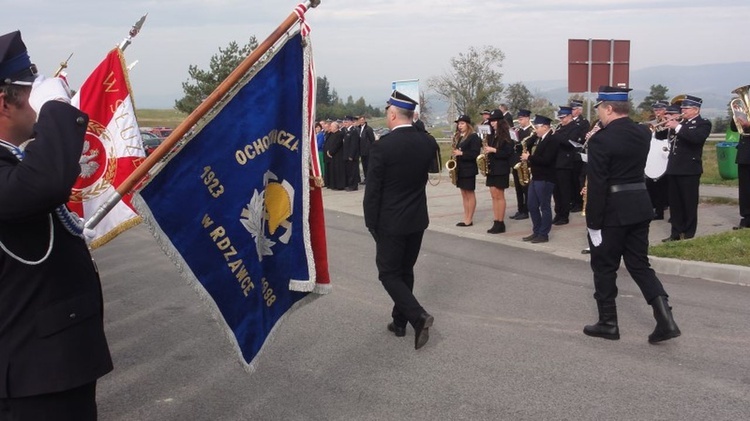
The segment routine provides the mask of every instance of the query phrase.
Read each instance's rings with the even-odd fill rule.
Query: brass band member
[[[663,176],[656,180],[646,177],[646,184],[654,209],[654,220],[664,220],[664,210],[667,206],[668,202],[668,184],[667,177]],[[653,124],[651,128],[653,135],[656,139],[666,139],[668,130],[662,123],[666,120],[666,108],[670,105],[668,101],[664,100],[660,100],[652,103],[652,110],[654,114]]]
[[[576,177],[574,173],[575,161],[578,156],[578,150],[570,141],[575,142],[580,145],[581,143],[577,126],[572,121],[572,109],[567,106],[560,106],[556,117],[560,120],[560,125],[556,128],[554,136],[557,140],[559,144],[558,153],[556,163],[556,177],[554,195],[555,207],[554,205],[555,216],[553,220],[553,225],[564,225],[569,223],[569,218],[574,190],[577,183],[574,179]]]
[[[537,139],[535,147],[522,155],[520,159],[528,161],[532,177],[528,191],[528,200],[529,214],[531,218],[533,231],[531,235],[523,237],[523,241],[529,241],[533,243],[544,243],[549,241],[549,233],[551,229],[552,219],[551,200],[555,184],[555,164],[558,151],[558,142],[550,132],[551,119],[538,115],[534,119],[535,130]]]
[[[704,145],[711,132],[712,125],[710,121],[699,116],[702,99],[690,95],[686,95],[680,106],[683,119],[679,121],[675,119],[664,123],[674,137],[671,148],[666,173],[669,183],[669,198],[671,229],[671,235],[662,241],[672,241],[694,238],[697,227],[700,177],[703,171],[702,166],[702,154]]]
[[[472,226],[474,213],[476,209],[476,199],[475,192],[478,169],[476,159],[479,155],[481,150],[481,140],[478,135],[474,132],[470,117],[466,115],[462,115],[456,120],[458,141],[457,141],[456,149],[451,152],[457,163],[457,181],[456,186],[460,189],[463,203],[463,208],[464,212],[463,221],[457,223],[456,226],[463,227]]]
[[[731,122],[732,129],[739,131],[740,136],[737,151],[736,162],[738,166],[739,198],[739,211],[741,218],[739,224],[732,228],[737,229],[750,228],[750,133],[750,121],[738,115],[738,118],[741,127],[737,128],[733,118]]]
[[[511,161],[512,167],[518,162],[514,161],[520,159],[523,150],[523,146],[521,142],[525,141],[527,150],[531,150],[535,141],[535,131],[530,119],[531,112],[528,110],[520,109],[517,114],[517,118],[519,125],[516,134],[518,142],[515,146],[515,152],[514,159]],[[527,203],[528,197],[528,185],[523,185],[520,180],[520,175],[517,169],[513,168],[512,171],[514,183],[514,187],[517,199],[518,209],[516,213],[508,218],[520,220],[528,219],[528,207]]]
[[[584,185],[585,175],[583,169],[584,164],[581,159],[580,154],[574,155],[573,180],[573,186],[571,200],[572,203],[571,212],[581,212],[583,207],[582,196],[575,193],[580,191]],[[582,144],[585,136],[590,129],[590,122],[582,115],[583,101],[576,99],[571,99],[569,105],[571,108],[572,123],[576,126],[578,133],[577,137]],[[582,152],[582,146],[576,149],[578,152]]]
[[[599,89],[596,107],[603,128],[593,135],[588,143],[586,219],[591,251],[591,265],[599,319],[595,324],[585,326],[583,331],[586,335],[613,340],[620,338],[615,300],[618,294],[616,282],[620,261],[624,260],[627,270],[640,289],[647,303],[652,306],[657,326],[647,339],[651,344],[680,336],[680,331],[673,319],[667,300],[668,295],[648,262],[648,241],[649,225],[652,217],[650,200],[643,179],[651,135],[646,127],[637,124],[628,117],[630,107],[627,95],[630,89],[604,86]]]
[[[483,152],[487,154],[487,171],[486,184],[490,189],[494,221],[492,226],[487,232],[493,234],[506,232],[504,221],[506,206],[504,191],[509,187],[510,159],[514,155],[513,143],[510,134],[510,129],[500,110],[494,110],[489,117],[491,132]]]

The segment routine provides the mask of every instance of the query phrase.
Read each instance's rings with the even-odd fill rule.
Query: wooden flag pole
[[[224,97],[233,86],[237,84],[250,69],[300,18],[296,9],[255,49],[250,53],[214,91],[164,140],[157,149],[148,156],[141,165],[137,167],[129,177],[121,183],[110,197],[84,225],[89,229],[94,228],[103,218],[123,197],[129,193],[146,177],[148,173],[177,143],[190,129]],[[321,0],[307,0],[300,5],[304,6],[305,10],[316,7],[320,4]]]

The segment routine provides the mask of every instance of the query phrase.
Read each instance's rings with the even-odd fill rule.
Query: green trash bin
[[[737,147],[738,143],[736,142],[720,142],[716,144],[717,152],[717,158],[719,173],[722,179],[727,180],[733,180],[738,178],[738,168],[736,162]]]

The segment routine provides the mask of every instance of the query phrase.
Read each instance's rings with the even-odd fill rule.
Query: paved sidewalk
[[[505,223],[507,231],[502,234],[486,234],[493,221],[489,189],[484,186],[484,177],[477,176],[477,206],[472,227],[455,227],[456,223],[462,220],[463,210],[459,191],[450,182],[444,174],[437,185],[428,185],[428,202],[430,214],[430,230],[528,249],[573,259],[588,261],[588,256],[580,253],[587,245],[585,218],[578,213],[571,214],[569,225],[553,226],[548,243],[534,244],[523,242],[521,238],[531,234],[531,219],[517,221],[507,218],[517,211],[516,195],[512,187],[505,191],[507,206]],[[741,285],[750,285],[750,267],[651,257],[651,265],[658,273],[698,278]],[[738,206],[732,205],[699,204],[697,237],[731,230],[739,221]],[[360,186],[359,190],[351,192],[324,190],[324,207],[328,209],[355,215],[363,216],[362,201],[365,186]],[[653,221],[650,230],[650,244],[655,245],[670,235],[669,214],[667,210],[664,221]],[[737,187],[701,186],[701,196],[738,198]]]

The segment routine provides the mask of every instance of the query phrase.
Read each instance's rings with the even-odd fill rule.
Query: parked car
[[[162,143],[163,139],[159,138],[156,134],[148,131],[141,130],[142,144],[147,157]]]
[[[150,131],[158,137],[162,139],[162,140],[167,138],[173,131],[173,129],[172,128],[164,127],[155,127],[150,129]]]

